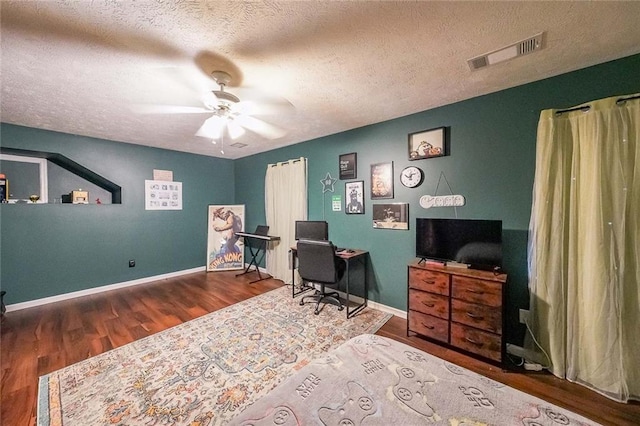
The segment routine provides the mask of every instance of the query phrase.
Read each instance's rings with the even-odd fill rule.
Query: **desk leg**
[[[346,282],[346,290],[347,318],[350,318],[362,310],[367,306],[368,296],[367,266],[366,261],[366,256],[362,256],[358,256],[358,260],[362,257],[362,262],[364,269],[364,286],[364,300],[362,304],[358,305],[351,310],[349,304],[349,293],[350,275],[349,270],[352,259],[346,259],[346,271],[345,271],[347,279]]]

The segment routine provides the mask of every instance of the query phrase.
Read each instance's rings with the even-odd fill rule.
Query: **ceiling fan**
[[[220,140],[223,154],[225,137],[236,139],[245,134],[245,130],[249,130],[258,135],[268,139],[276,139],[286,135],[286,130],[255,117],[255,115],[281,114],[291,112],[293,106],[286,99],[263,95],[255,91],[234,88],[234,91],[244,92],[252,100],[242,100],[234,94],[225,90],[231,81],[231,75],[225,71],[215,70],[209,74],[219,87],[219,89],[207,91],[201,98],[202,107],[186,106],[156,105],[137,106],[136,111],[144,113],[159,114],[170,114],[201,113],[210,115],[195,133],[195,135],[209,139],[215,144]]]

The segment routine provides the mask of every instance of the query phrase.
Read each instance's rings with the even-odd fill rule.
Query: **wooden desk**
[[[344,278],[345,279],[346,309],[347,318],[350,318],[367,306],[368,298],[367,261],[368,251],[357,249],[349,249],[346,248],[342,251],[337,251],[336,255],[344,261],[346,266]],[[350,310],[349,298],[350,294],[349,288],[350,284],[350,268],[354,262],[359,262],[363,265],[364,271],[364,286],[363,303],[357,305]],[[295,279],[295,275],[297,254],[297,250],[296,246],[292,246],[290,250],[292,271],[292,296],[294,297],[316,287],[306,285],[302,283],[299,291],[296,291]]]
[[[235,235],[239,237],[243,237],[244,240],[256,240],[260,242],[255,248],[250,244],[246,244],[248,247],[252,258],[250,262],[247,266],[244,272],[236,275],[237,276],[243,275],[254,271],[250,271],[250,266],[255,265],[255,270],[258,274],[258,279],[250,282],[251,284],[271,277],[269,276],[263,277],[260,272],[258,264],[264,257],[266,250],[266,245],[268,242],[280,240],[280,237],[274,236],[253,234],[244,232],[236,232]],[[258,259],[258,254],[261,254],[260,259]]]

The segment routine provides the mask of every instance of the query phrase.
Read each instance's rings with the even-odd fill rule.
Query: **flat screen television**
[[[303,239],[320,240],[328,240],[328,223],[325,221],[295,221],[295,240]]]
[[[493,270],[498,270],[502,268],[502,220],[447,219],[416,218],[416,256],[424,260],[432,260],[444,262],[453,262],[465,264],[474,269]]]

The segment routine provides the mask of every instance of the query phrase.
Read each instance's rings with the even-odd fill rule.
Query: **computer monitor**
[[[295,221],[295,239],[297,240],[301,239],[322,240],[328,240],[328,223],[325,221]]]

